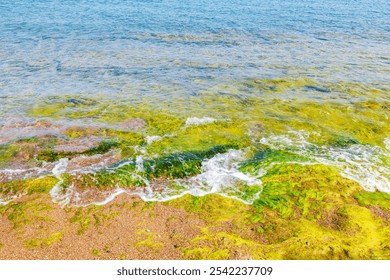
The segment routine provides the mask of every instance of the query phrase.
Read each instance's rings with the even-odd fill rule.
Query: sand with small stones
[[[131,197],[127,195],[120,195],[115,200],[104,206],[99,208],[97,214],[86,215],[92,219],[98,214],[100,220],[100,225],[92,224],[85,232],[80,232],[80,224],[73,219],[78,208],[61,208],[55,204],[49,202],[51,209],[46,211],[45,219],[36,219],[31,223],[18,228],[13,228],[13,224],[5,215],[1,216],[0,239],[0,259],[131,259],[180,259],[182,254],[178,248],[186,246],[188,242],[200,232],[200,228],[204,226],[204,222],[194,217],[189,218],[189,214],[182,209],[164,205],[159,203],[155,204],[149,204],[142,201],[137,197]],[[61,241],[49,245],[44,243],[34,247],[28,246],[29,240],[46,238],[48,233],[62,232],[63,236]],[[49,203],[42,197],[30,198],[36,203]]]

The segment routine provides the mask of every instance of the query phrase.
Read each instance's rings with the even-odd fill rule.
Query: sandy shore
[[[204,222],[194,217],[189,221],[189,214],[182,209],[160,204],[149,204],[142,201],[138,198],[122,195],[103,207],[83,209],[72,208],[64,209],[55,204],[44,201],[44,197],[36,197],[33,202],[52,209],[45,211],[46,216],[41,218],[35,210],[30,210],[28,215],[36,216],[25,225],[15,225],[4,216],[1,217],[0,240],[1,244],[0,259],[181,259],[181,253],[178,248],[185,246],[188,241],[200,232],[200,227],[204,226]],[[77,211],[83,211],[84,217],[77,219]]]

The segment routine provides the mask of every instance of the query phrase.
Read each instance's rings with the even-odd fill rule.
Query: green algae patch
[[[387,259],[390,255],[390,251],[388,247],[390,229],[382,218],[376,217],[370,210],[356,204],[357,199],[362,206],[369,205],[387,207],[387,194],[361,192],[360,186],[354,182],[340,176],[333,168],[321,165],[306,165],[283,163],[272,167],[266,175],[262,177],[263,185],[263,190],[259,198],[251,205],[240,206],[232,204],[226,205],[228,198],[220,198],[216,195],[197,197],[186,196],[168,203],[183,208],[188,212],[197,215],[208,222],[208,225],[221,225],[217,227],[203,229],[201,234],[191,240],[190,245],[181,249],[183,253],[183,258],[190,259]],[[252,227],[252,235],[248,234],[247,229]],[[228,221],[229,227],[220,226]],[[240,217],[241,221],[235,218]],[[240,231],[234,229],[238,227]]]
[[[84,210],[81,208],[74,213],[74,215],[70,220],[71,223],[77,223],[79,227],[76,232],[79,236],[80,235],[84,233],[90,228],[92,221],[92,217],[85,215]]]
[[[68,220],[73,224],[79,225],[76,231],[76,235],[80,235],[85,234],[93,225],[97,229],[103,226],[108,226],[109,222],[117,217],[120,213],[111,209],[104,208],[101,206],[91,205],[86,207],[74,209],[75,208],[68,208],[67,211],[74,215]]]
[[[91,251],[92,255],[97,256],[101,256],[102,254],[102,252],[96,249],[92,249]]]
[[[309,139],[313,144],[339,145],[338,136],[346,137],[356,142],[377,145],[383,147],[383,141],[390,132],[390,126],[388,121],[389,111],[389,106],[386,95],[389,91],[383,91],[374,94],[369,86],[350,84],[341,82],[333,84],[322,84],[305,79],[287,79],[282,78],[273,80],[260,80],[249,82],[246,89],[239,86],[227,88],[221,87],[201,93],[196,103],[199,108],[203,103],[215,115],[224,118],[235,118],[242,121],[248,121],[261,124],[261,128],[253,135],[263,137],[270,134],[282,134],[292,130],[313,132]],[[244,99],[251,102],[240,102]]]
[[[0,168],[4,168],[7,167],[11,159],[20,151],[20,147],[19,147],[16,145],[4,145],[0,146]]]
[[[33,249],[39,247],[47,247],[55,244],[63,240],[64,234],[61,232],[56,232],[51,234],[49,234],[51,235],[45,238],[41,238],[31,239],[24,242],[25,247],[29,249]]]
[[[339,135],[337,135],[330,139],[329,143],[331,146],[338,147],[346,148],[352,145],[359,144],[360,144],[358,140],[353,138],[349,136]]]
[[[59,118],[63,117],[67,115],[71,115],[75,113],[75,111],[80,111],[79,116],[88,116],[92,115],[92,111],[98,112],[99,107],[99,103],[93,99],[78,97],[80,96],[63,95],[65,96],[52,96],[48,97],[41,103],[36,103],[34,107],[29,111],[29,115],[34,116],[55,118]]]
[[[310,220],[319,220],[329,209],[345,202],[352,202],[351,194],[360,188],[355,182],[342,178],[333,168],[321,165],[310,165],[288,164],[284,163],[276,166],[268,170],[267,174],[262,178],[263,184],[263,190],[259,198],[253,204],[256,210],[253,219],[255,221],[261,221],[263,218],[261,214],[264,208],[277,212],[280,217],[285,219],[292,218],[298,218],[302,216]]]
[[[333,102],[323,102],[319,103],[303,101],[286,101],[280,100],[270,108],[262,109],[267,115],[271,114],[272,118],[265,116],[262,121],[265,127],[273,131],[272,124],[276,121],[281,122],[285,127],[289,127],[295,130],[300,130],[314,132],[318,134],[312,133],[309,140],[316,144],[333,144],[337,145],[354,142],[373,144],[382,146],[383,140],[390,131],[389,123],[384,121],[387,113],[383,111],[373,112],[370,110],[360,110],[352,105],[346,106],[346,105]],[[349,142],[344,139],[337,139],[339,135],[350,138]],[[294,110],[291,110],[291,106],[294,106]],[[315,136],[320,134],[320,138]]]
[[[390,211],[390,194],[389,194],[382,192],[377,191],[375,192],[360,192],[355,194],[354,196],[357,201],[358,201],[359,205],[365,206],[378,206],[384,210],[389,211]]]
[[[144,167],[146,178],[166,176],[170,178],[182,178],[191,176],[200,173],[201,163],[206,159],[208,159],[218,154],[227,152],[228,150],[238,148],[234,145],[217,145],[207,150],[182,152],[170,154],[156,159],[148,160],[144,161],[143,165]]]
[[[279,163],[277,164],[284,163],[288,163],[290,162],[295,163],[300,162],[304,163],[311,162],[310,159],[303,156],[291,153],[287,151],[275,150],[265,146],[260,146],[254,153],[254,155],[249,159],[241,163],[239,169],[245,172],[254,172],[259,170],[260,168],[268,166],[272,164]]]
[[[124,131],[119,129],[109,128],[95,128],[73,127],[68,129],[65,133],[70,139],[76,139],[81,137],[83,138],[93,136],[100,137],[106,140],[101,141],[97,146],[85,151],[77,153],[62,153],[50,151],[44,151],[48,154],[50,161],[56,160],[62,157],[73,157],[79,155],[86,155],[103,154],[111,150],[115,149],[119,150],[123,158],[132,158],[135,154],[136,147],[145,145],[145,138],[143,134],[139,132],[129,131]],[[55,156],[50,156],[53,154]]]
[[[167,179],[184,178],[201,173],[201,165],[204,160],[212,157],[217,154],[226,152],[236,146],[226,145],[224,146],[216,146],[208,150],[202,151],[195,151],[176,153],[154,159],[147,159],[142,162],[142,168],[137,167],[136,161],[132,160],[122,163],[118,163],[119,167],[112,166],[111,168],[93,173],[78,174],[76,175],[62,174],[61,190],[65,190],[69,185],[73,184],[77,189],[96,188],[101,190],[110,189],[117,187],[122,187],[126,188],[147,186],[145,180],[160,179]],[[181,188],[171,181],[171,187]]]
[[[156,240],[156,238],[157,234],[146,230],[140,230],[135,233],[139,236],[139,238],[142,240],[135,243],[135,247],[141,250],[149,249],[155,251],[159,251],[163,246],[164,248],[165,244]]]
[[[223,222],[230,221],[234,221],[239,224],[246,223],[245,218],[248,214],[247,212],[251,207],[241,202],[234,199],[224,197],[217,194],[210,194],[208,195],[198,197],[190,195],[186,195],[180,198],[166,202],[164,204],[185,209],[189,213],[197,216],[203,220],[207,221],[211,225],[217,225]]]
[[[25,193],[29,195],[36,193],[48,193],[54,186],[59,180],[53,176],[47,176],[40,178],[31,178],[24,180],[15,180],[7,182],[0,182],[0,193],[7,195],[11,195],[21,194]]]
[[[136,145],[143,145],[145,144],[145,140],[144,136],[140,133],[138,132],[128,131],[124,131],[116,129],[107,128],[102,130],[101,131],[101,135],[108,138],[109,139],[115,139],[119,142],[122,142],[121,145],[127,144]]]
[[[68,137],[69,139],[73,139],[82,138],[90,136],[100,136],[101,130],[101,128],[92,126],[93,127],[83,126],[73,126],[68,128],[64,131],[64,135]]]
[[[26,226],[38,221],[47,222],[53,222],[53,220],[46,214],[54,208],[48,204],[36,201],[36,198],[28,201],[22,202],[11,202],[0,209],[3,216],[6,216],[12,225],[13,229],[24,229]]]
[[[210,248],[205,246],[203,247],[183,250],[183,256],[185,259],[194,260],[226,260],[230,258],[229,250],[227,249],[222,249]]]
[[[302,78],[280,77],[282,78],[270,79],[257,79],[243,83],[242,85],[250,89],[254,89],[264,94],[289,94],[293,93],[298,94],[302,97],[313,96],[317,97],[320,96],[328,97],[332,96],[332,98],[347,99],[353,97],[371,97],[380,98],[385,97],[386,90],[381,90],[362,84],[341,81],[333,83],[322,83],[306,78]]]
[[[118,125],[118,128],[124,131],[131,130],[147,130],[155,134],[165,134],[177,130],[183,124],[183,120],[177,118],[165,113],[149,109],[145,106],[132,106],[124,104],[120,104],[104,98],[100,99],[99,102],[92,100],[73,96],[52,96],[47,100],[37,103],[34,108],[27,113],[31,116],[57,119],[80,120],[78,119],[90,120],[100,124],[104,123],[112,125]],[[128,125],[125,121],[134,119],[141,119],[146,122],[146,126],[142,125]],[[82,102],[71,102],[68,100],[77,100]]]
[[[35,166],[41,164],[37,160],[37,155],[43,150],[50,150],[58,141],[58,137],[49,136],[39,137],[35,137],[20,139],[12,141],[7,144],[0,147],[0,168],[8,168],[11,166]]]
[[[209,149],[215,146],[230,145],[238,147],[243,147],[248,146],[251,142],[247,134],[247,128],[244,123],[235,121],[219,121],[214,123],[199,125],[192,125],[178,130],[173,134],[165,137],[157,142],[153,142],[145,148],[149,154],[167,154],[180,151],[203,150]]]
[[[63,191],[71,185],[75,187],[80,190],[97,188],[99,190],[114,189],[112,188],[119,187],[144,186],[145,185],[144,181],[135,175],[135,162],[131,162],[113,170],[104,170],[93,173],[81,173],[76,175],[64,174],[62,176],[62,182],[60,187]]]

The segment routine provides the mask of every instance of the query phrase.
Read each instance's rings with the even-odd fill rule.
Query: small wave
[[[60,159],[53,169],[52,172],[59,180],[55,186],[51,189],[50,194],[52,198],[53,202],[59,203],[61,205],[65,205],[69,203],[69,196],[72,191],[72,185],[68,188],[67,188],[65,193],[63,193],[63,189],[62,186],[64,181],[62,177],[62,174],[66,171],[68,164],[69,160],[66,158],[62,158],[64,159]]]
[[[228,152],[223,154],[219,154],[212,158],[206,161],[202,165],[202,173],[183,181],[193,196],[201,196],[213,193],[222,194],[228,197],[232,197],[250,204],[258,197],[261,191],[262,181],[257,178],[244,173],[238,170],[238,167],[241,162],[245,160],[244,152],[240,150],[231,150]],[[252,186],[258,187],[257,191],[253,191]],[[248,191],[248,186],[252,192],[250,195]]]
[[[390,153],[384,149],[377,146],[357,144],[354,144],[347,147],[334,147],[318,146],[307,141],[309,133],[303,132],[292,131],[286,135],[276,135],[261,139],[259,142],[276,150],[287,150],[292,153],[309,158],[321,164],[336,167],[342,176],[357,182],[367,191],[373,191],[378,190],[384,192],[390,193],[390,167],[386,162],[390,162]]]
[[[244,152],[240,150],[231,150],[226,153],[219,154],[202,162],[201,173],[195,176],[184,179],[165,179],[161,182],[156,182],[158,179],[149,180],[141,176],[144,170],[143,165],[144,160],[141,155],[137,157],[135,162],[136,166],[134,174],[127,174],[128,176],[137,177],[146,184],[142,187],[137,187],[129,186],[129,189],[125,188],[115,187],[111,190],[105,191],[88,190],[78,191],[75,187],[73,183],[68,184],[64,189],[63,184],[64,180],[63,175],[67,168],[68,161],[64,160],[59,162],[53,170],[53,171],[60,180],[50,192],[54,202],[58,203],[63,206],[65,205],[84,206],[92,204],[102,205],[108,203],[120,194],[136,195],[145,201],[157,201],[162,202],[178,198],[188,194],[196,196],[201,196],[213,193],[236,199],[248,204],[252,203],[259,195],[262,189],[262,182],[258,178],[244,173],[238,170],[238,166],[245,158]]]
[[[146,138],[147,144],[151,144],[153,142],[162,140],[162,137],[160,136],[146,136]]]
[[[388,138],[384,140],[384,142],[386,149],[390,151],[390,138]]]
[[[15,197],[8,198],[0,197],[0,206],[2,206],[6,205],[14,200],[16,197],[14,196]]]
[[[51,165],[47,165],[49,166],[41,167],[37,167],[25,169],[1,169],[0,172],[0,182],[12,181],[13,180],[24,180],[33,177],[41,176],[49,174]]]

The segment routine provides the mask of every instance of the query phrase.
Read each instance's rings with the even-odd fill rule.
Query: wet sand
[[[189,214],[182,209],[160,204],[149,204],[142,201],[138,198],[122,195],[90,215],[85,215],[90,219],[94,219],[93,224],[86,230],[73,218],[78,209],[72,208],[61,208],[57,205],[46,201],[44,197],[35,197],[35,203],[48,204],[52,209],[48,210],[45,218],[37,218],[29,224],[14,228],[12,222],[4,216],[1,216],[0,241],[2,245],[0,249],[0,259],[108,259],[180,259],[182,254],[178,248],[185,246],[195,236],[200,233],[200,227],[204,226],[204,222],[192,216],[189,221]],[[44,239],[52,233],[59,233],[60,238],[51,243]],[[101,221],[97,223],[99,217]],[[35,242],[30,240],[39,240]]]

